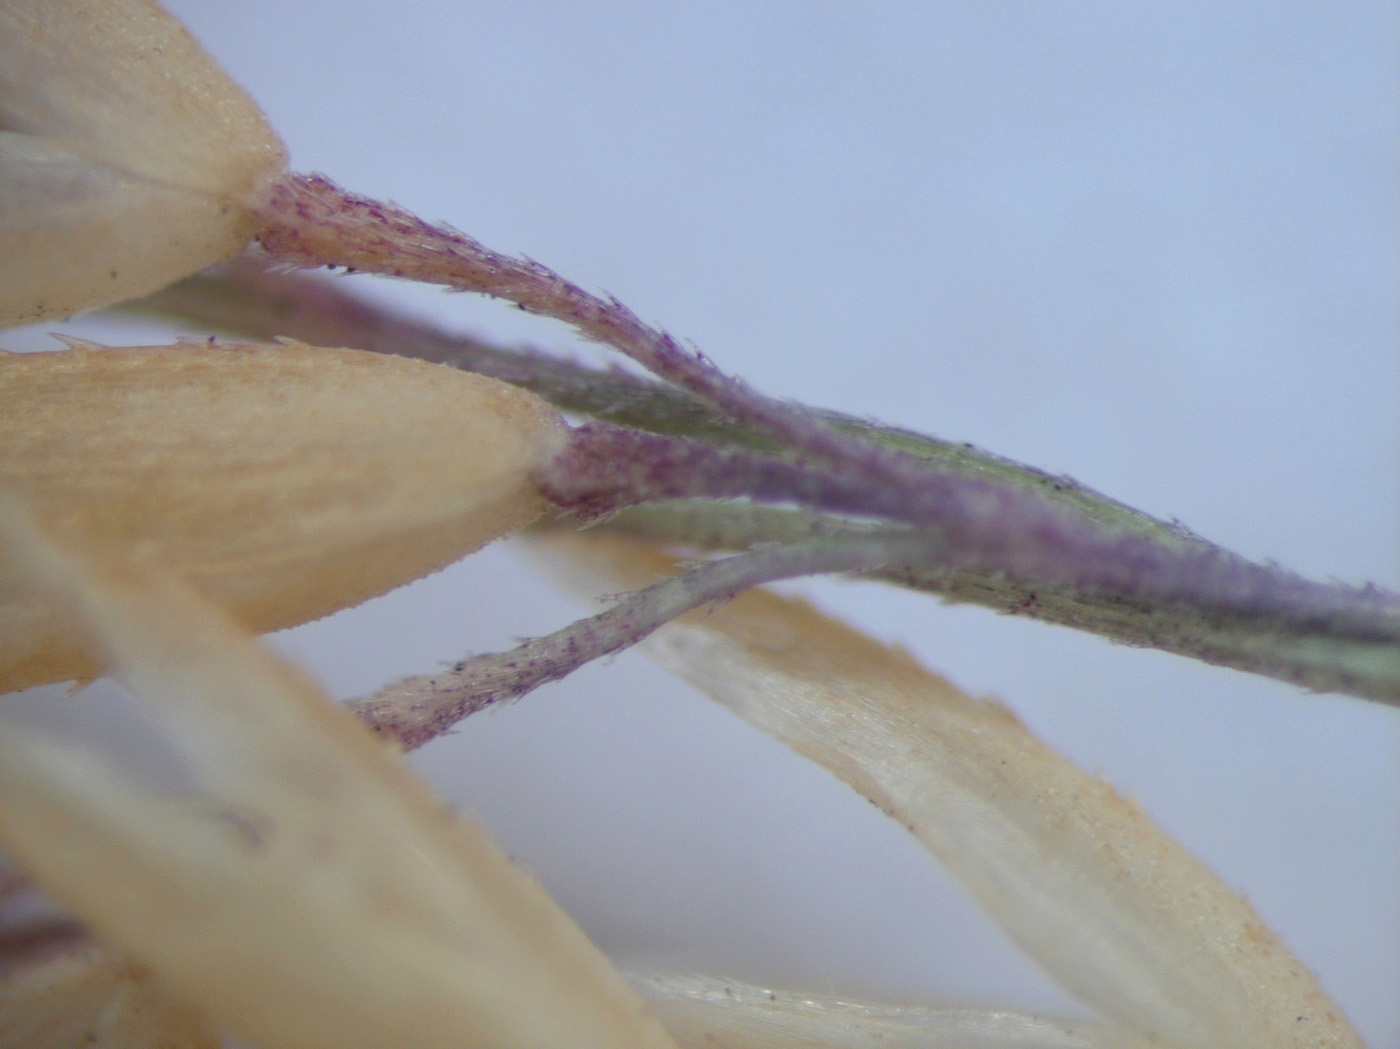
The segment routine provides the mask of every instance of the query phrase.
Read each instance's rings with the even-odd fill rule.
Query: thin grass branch
[[[763,546],[736,556],[704,564],[624,597],[610,609],[503,653],[471,657],[440,673],[403,679],[351,705],[361,719],[378,733],[393,739],[408,751],[434,739],[471,714],[497,703],[518,699],[541,685],[560,679],[592,660],[629,648],[681,614],[775,580],[816,574],[866,571],[883,566],[935,560],[938,550],[927,538],[908,531],[871,531],[860,533],[834,534],[786,545]]]

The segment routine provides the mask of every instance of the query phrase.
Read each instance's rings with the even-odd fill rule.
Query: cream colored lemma
[[[76,343],[63,352],[0,355],[0,486],[23,495],[48,526],[85,543],[110,546],[180,573],[256,633],[279,629],[329,614],[441,568],[540,515],[545,505],[529,478],[561,445],[565,429],[551,406],[523,390],[454,369],[380,354],[289,345],[206,344],[114,349]],[[0,571],[0,692],[100,673],[61,615],[22,591]]]
[[[113,757],[19,724],[0,724],[0,840],[44,886],[108,940],[151,969],[176,997],[206,1012],[214,1024],[263,1049],[566,1047],[667,1049],[671,1039],[604,958],[533,880],[505,857],[474,822],[454,816],[358,721],[187,586],[162,570],[51,541],[16,499],[0,499],[0,546],[19,585],[40,592],[121,677],[180,756],[194,781],[188,795],[158,796]]]
[[[0,327],[61,316],[143,294],[240,251],[256,231],[246,209],[266,183],[285,167],[285,151],[255,103],[226,75],[178,22],[149,0],[5,0],[0,5]]]

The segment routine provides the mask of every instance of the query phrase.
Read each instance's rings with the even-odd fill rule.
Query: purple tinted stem
[[[634,645],[667,622],[692,609],[766,582],[810,574],[863,571],[885,566],[935,561],[940,550],[935,542],[907,532],[867,532],[800,543],[757,548],[743,554],[702,565],[623,598],[614,607],[541,638],[533,639],[508,652],[470,658],[441,673],[404,679],[352,704],[352,709],[378,733],[395,739],[409,751],[444,733],[462,719],[493,704],[518,698],[541,685],[561,678],[590,661]]]
[[[1146,539],[1100,527],[1005,485],[938,473],[911,455],[875,445],[832,428],[815,413],[759,395],[665,333],[646,325],[616,300],[592,295],[537,263],[502,255],[449,227],[429,224],[401,209],[347,193],[320,176],[287,175],[274,186],[261,210],[260,242],[274,261],[299,266],[337,265],[502,297],[531,311],[570,323],[586,336],[616,348],[661,377],[712,403],[721,413],[771,437],[794,454],[788,480],[743,490],[744,471],[729,463],[732,485],[718,468],[703,476],[701,456],[672,453],[673,479],[665,479],[666,462],[655,463],[646,489],[674,485],[676,495],[747,495],[770,502],[791,500],[844,512],[885,517],[936,529],[968,567],[1117,592],[1145,600],[1184,601],[1212,614],[1270,614],[1326,635],[1343,624],[1378,637],[1395,635],[1400,599],[1378,591],[1318,585],[1277,569],[1256,565],[1215,547],[1175,552]],[[675,465],[699,471],[687,489]],[[815,500],[804,493],[815,487],[828,493]]]
[[[542,488],[553,501],[582,517],[598,517],[644,501],[687,497],[746,498],[769,503],[792,503],[834,513],[877,518],[918,526],[945,544],[942,564],[1043,582],[1106,590],[1137,600],[1192,603],[1202,614],[1265,615],[1324,634],[1342,628],[1380,639],[1394,638],[1400,625],[1400,604],[1393,593],[1312,583],[1277,568],[1257,565],[1208,543],[1177,551],[1145,538],[1100,527],[1072,513],[997,484],[928,471],[898,486],[870,473],[741,450],[720,450],[698,443],[595,423],[575,430],[570,445],[542,477]]]
[[[893,470],[904,456],[874,447],[839,432],[811,412],[758,394],[741,381],[724,374],[700,353],[684,348],[670,335],[646,324],[615,298],[593,295],[533,260],[496,253],[464,233],[442,224],[430,224],[400,208],[346,192],[323,176],[290,174],[275,183],[259,212],[262,225],[257,239],[272,260],[300,267],[337,266],[471,291],[511,301],[523,309],[570,324],[588,338],[615,348],[658,376],[713,404],[721,413],[791,447],[815,456],[864,462],[866,469]]]

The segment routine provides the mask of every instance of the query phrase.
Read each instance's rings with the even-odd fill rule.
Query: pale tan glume
[[[101,649],[189,765],[198,793],[184,798],[153,797],[102,756],[15,724],[0,732],[0,840],[50,893],[149,968],[180,999],[198,1005],[222,1028],[263,1047],[438,1046],[663,1046],[672,1044],[632,992],[570,920],[470,822],[456,818],[407,772],[395,753],[301,675],[267,653],[209,602],[158,569],[57,548],[19,502],[8,498],[0,506],[0,528],[14,576],[58,607],[73,630]]]
[[[198,343],[114,350],[79,343],[63,352],[0,355],[0,487],[23,494],[42,517],[63,533],[94,543],[110,542],[181,574],[259,634],[319,618],[445,566],[537,517],[546,506],[527,478],[560,447],[565,429],[552,407],[525,391],[455,369],[360,351],[287,346]],[[0,693],[45,682],[94,676],[95,668],[66,625],[37,603],[17,600],[18,588],[0,571]]]
[[[254,102],[226,75],[179,23],[150,0],[6,0],[0,7],[0,327],[51,318],[145,294],[243,249],[257,229],[248,207],[286,164],[286,151]]]

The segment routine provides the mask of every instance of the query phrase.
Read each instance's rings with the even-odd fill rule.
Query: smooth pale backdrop
[[[825,3],[306,2],[181,0],[169,5],[265,107],[300,170],[318,170],[608,291],[766,391],[965,441],[1071,476],[1255,558],[1271,558],[1311,576],[1400,586],[1400,360],[1397,356],[1397,12],[1393,4]],[[470,723],[417,760],[455,805],[480,815],[611,953],[625,961],[890,998],[1072,1009],[897,828],[837,784],[630,654]],[[873,586],[821,582],[800,588],[878,635],[900,642],[971,691],[1000,696],[1043,736],[1132,795],[1248,898],[1322,979],[1375,1047],[1400,1042],[1400,711],[1337,698]],[[582,613],[500,546],[436,578],[277,640],[344,695],[553,628]],[[600,358],[560,328],[482,300],[356,278],[359,289],[463,329]],[[153,334],[148,326],[81,320],[66,328],[129,343]],[[3,336],[10,349],[46,344],[32,329]]]

